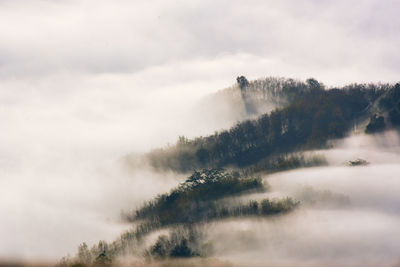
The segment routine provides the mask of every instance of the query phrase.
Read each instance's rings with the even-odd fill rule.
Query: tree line
[[[179,258],[206,256],[213,251],[210,247],[204,248],[203,232],[193,230],[211,221],[237,217],[252,216],[268,216],[282,214],[289,212],[298,206],[299,202],[290,198],[278,199],[264,199],[260,201],[249,200],[246,204],[221,200],[224,198],[257,192],[263,192],[268,189],[267,185],[258,177],[243,176],[236,172],[230,172],[220,169],[205,169],[200,171],[196,171],[182,183],[168,193],[160,195],[154,199],[145,203],[138,209],[130,214],[126,214],[125,219],[136,224],[135,228],[122,234],[118,239],[111,243],[102,241],[90,248],[85,242],[79,246],[77,255],[73,258],[63,258],[58,266],[115,266],[119,256],[129,255],[144,256],[150,259]],[[171,229],[169,237],[161,235],[156,242],[148,248],[145,248],[145,236],[152,232],[165,228]]]
[[[256,119],[240,122],[228,130],[221,131],[205,137],[198,137],[190,140],[182,136],[174,146],[153,150],[144,156],[155,169],[162,170],[170,169],[180,172],[189,172],[195,169],[208,168],[222,168],[232,166],[240,168],[247,167],[271,156],[309,149],[324,147],[328,139],[344,137],[360,117],[365,115],[366,109],[388,90],[392,90],[394,86],[386,85],[363,85],[355,84],[340,88],[327,89],[320,83],[312,78],[303,83],[290,83],[290,87],[284,87],[288,95],[294,95],[291,103],[284,107],[276,109],[269,114],[264,114]],[[244,89],[249,86],[246,82],[240,81]]]

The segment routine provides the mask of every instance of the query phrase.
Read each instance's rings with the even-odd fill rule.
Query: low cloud
[[[313,76],[329,86],[339,85],[350,82],[397,81],[400,62],[397,50],[400,38],[395,33],[400,20],[396,13],[398,4],[394,1],[317,1],[313,0],[291,1],[190,1],[112,1],[75,0],[53,1],[0,0],[0,122],[2,126],[0,145],[0,186],[4,192],[0,196],[0,214],[7,214],[0,224],[0,258],[11,257],[26,259],[57,258],[70,252],[82,241],[94,242],[100,239],[113,239],[126,226],[118,223],[119,210],[131,208],[176,185],[183,178],[172,174],[163,176],[147,172],[126,173],[120,165],[119,159],[129,153],[140,153],[175,142],[179,134],[191,137],[210,134],[231,124],[219,118],[207,119],[193,108],[203,97],[233,84],[237,75],[246,75],[250,80],[264,76],[283,76],[303,79]],[[397,183],[392,173],[398,172],[396,150],[377,151],[374,147],[349,151],[345,145],[326,154],[334,167],[289,173],[276,180],[275,187],[283,193],[289,192],[285,182],[310,183],[317,190],[326,188],[348,195],[360,209],[370,209],[379,213],[372,222],[389,219],[391,225],[395,210]],[[361,156],[371,162],[371,167],[353,170],[340,165],[342,151],[346,160]],[[321,214],[312,213],[316,221],[324,222]],[[344,186],[337,184],[333,175],[346,177],[338,178]],[[387,178],[384,184],[377,182],[378,176]],[[65,241],[59,243],[60,235]]]
[[[371,165],[359,167],[346,166],[345,162],[339,165],[335,161],[332,166],[296,170],[274,174],[266,178],[271,187],[270,196],[287,196],[299,197],[298,192],[306,187],[311,188],[313,192],[329,192],[329,196],[347,196],[350,202],[345,205],[328,205],[327,201],[336,204],[337,198],[323,199],[325,205],[308,205],[305,201],[300,209],[290,214],[273,218],[232,220],[210,224],[207,231],[209,240],[214,246],[217,257],[242,266],[263,266],[267,265],[280,266],[374,266],[380,265],[396,267],[400,259],[398,253],[400,245],[396,237],[400,234],[398,227],[400,213],[399,206],[400,183],[397,175],[400,170],[398,149],[385,157],[388,162],[374,161],[383,153],[387,153],[389,148],[381,142],[395,133],[391,132],[377,136],[355,136],[345,139],[341,148],[342,159],[345,160],[347,155],[363,155],[365,147],[369,148],[368,155],[371,160]],[[386,144],[398,147],[398,143],[392,141]],[[317,204],[322,199],[315,198]],[[331,151],[326,151],[328,157]]]

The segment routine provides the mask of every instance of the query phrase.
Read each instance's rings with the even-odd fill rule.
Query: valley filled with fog
[[[202,0],[184,1],[68,0],[52,1],[0,0],[0,266],[55,266],[60,267],[183,266],[400,266],[400,85],[399,80],[400,2],[392,0],[286,0],[278,1]]]
[[[198,106],[211,96],[207,93],[207,98],[195,96],[190,101],[171,103],[158,102],[158,107],[147,103],[140,112],[111,105],[113,119],[96,117],[84,118],[78,115],[80,109],[90,107],[88,99],[80,105],[48,96],[48,100],[54,101],[54,105],[41,105],[40,99],[26,103],[16,101],[8,106],[7,118],[3,114],[3,121],[6,125],[1,145],[2,189],[0,210],[2,214],[0,232],[2,239],[0,256],[5,260],[44,261],[54,262],[67,255],[74,255],[77,246],[83,242],[93,246],[100,240],[112,241],[125,231],[131,229],[132,225],[122,220],[121,213],[138,207],[158,194],[166,192],[183,181],[187,175],[174,172],[158,172],[146,165],[130,165],[125,156],[139,155],[153,148],[175,142],[178,135],[194,136],[214,132],[247,117],[242,117],[244,107],[239,105],[240,112],[234,112],[222,98],[216,98],[225,109],[207,109],[209,113],[219,114],[224,120],[213,119],[204,120],[205,115]],[[321,266],[361,266],[392,265],[398,262],[399,212],[398,207],[400,159],[399,134],[393,130],[376,135],[366,135],[359,131],[352,132],[348,138],[330,141],[331,149],[306,152],[322,156],[327,160],[327,166],[290,170],[261,177],[271,186],[268,192],[255,196],[273,198],[290,196],[302,202],[301,207],[289,214],[271,218],[257,218],[229,219],[203,225],[206,240],[213,245],[213,257],[225,263],[262,266],[266,263],[276,266]],[[366,166],[349,166],[348,162],[360,158],[371,163]],[[63,112],[66,106],[73,112],[64,115],[66,120],[59,122],[57,112]],[[138,124],[137,114],[148,114],[146,124]],[[121,89],[120,101],[129,94]],[[159,116],[164,117],[166,121],[159,120]],[[42,127],[28,127],[35,124]]]
[[[363,136],[354,136],[347,138],[330,151],[321,151],[329,160],[330,166],[289,171],[265,177],[271,185],[272,196],[289,195],[300,198],[304,187],[313,189],[305,191],[308,195],[303,207],[293,213],[280,218],[231,221],[213,224],[209,230],[213,241],[222,258],[244,265],[249,264],[256,266],[370,266],[397,266],[400,260],[398,253],[400,248],[398,240],[400,233],[398,226],[400,217],[399,202],[399,179],[398,174],[400,170],[399,135],[395,132],[373,137]],[[367,158],[371,165],[353,167],[347,166],[346,159]],[[348,197],[349,202],[341,202],[331,194],[340,194]],[[315,192],[325,192],[325,198]],[[306,202],[311,199],[316,203]]]
[[[76,90],[65,92],[65,95],[53,94],[52,89],[59,80],[42,82],[36,80],[34,89],[18,82],[13,83],[0,93],[3,104],[0,117],[3,127],[2,137],[0,143],[0,166],[1,174],[0,185],[2,189],[0,209],[1,216],[0,233],[2,240],[0,244],[0,258],[10,259],[38,260],[45,259],[57,260],[62,256],[72,253],[81,242],[95,243],[100,239],[112,240],[130,225],[121,223],[120,214],[122,210],[131,209],[145,201],[175,186],[185,176],[176,174],[158,174],[148,170],[133,170],[125,166],[124,156],[131,153],[141,154],[150,149],[176,142],[177,136],[184,134],[192,136],[198,133],[206,133],[214,131],[219,122],[215,120],[209,125],[196,123],[202,114],[192,112],[202,95],[182,96],[172,97],[176,89],[160,88],[161,92],[157,91],[139,95],[129,88],[122,86],[110,92],[104,84],[121,82],[120,78],[113,77],[94,81],[86,78],[80,80]],[[24,95],[19,94],[16,89],[22,87]],[[170,101],[164,101],[164,94],[168,95]]]

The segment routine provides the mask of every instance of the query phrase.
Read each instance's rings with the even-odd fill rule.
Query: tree
[[[238,76],[236,79],[238,84],[239,84],[240,89],[243,90],[249,85],[249,83],[246,77],[244,76]]]
[[[86,243],[85,242],[81,244],[78,249],[78,256],[77,254],[80,263],[81,263],[88,266],[90,265],[92,261],[92,257],[88,247]]]
[[[162,235],[158,237],[158,239],[151,249],[151,253],[154,257],[159,258],[161,259],[166,257],[168,253],[169,246],[171,246],[171,245],[167,237],[168,236]]]
[[[388,112],[389,116],[389,121],[395,126],[399,126],[400,124],[400,84],[398,83],[384,96],[386,97],[382,98],[379,104],[384,110]]]
[[[183,238],[180,243],[173,248],[170,254],[171,257],[182,257],[186,258],[189,257],[193,257],[195,254],[190,248],[187,243],[187,239]]]
[[[369,124],[366,126],[365,133],[375,133],[384,130],[385,126],[384,116],[378,116],[375,114],[372,116],[371,116]]]
[[[112,265],[112,260],[107,256],[106,251],[102,251],[97,257],[95,261],[94,266],[99,267],[111,267]]]
[[[316,79],[312,78],[310,78],[306,80],[306,82],[308,86],[310,89],[311,90],[319,90],[323,89],[323,85],[319,83]]]

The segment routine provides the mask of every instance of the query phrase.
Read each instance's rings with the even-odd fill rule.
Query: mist
[[[230,220],[223,222],[212,223],[207,227],[208,239],[213,245],[218,258],[232,263],[236,266],[383,266],[398,266],[400,259],[398,252],[400,248],[398,223],[400,218],[399,200],[400,186],[398,175],[400,170],[398,132],[388,132],[383,134],[373,136],[357,135],[349,137],[338,143],[332,150],[320,151],[329,160],[330,166],[300,169],[274,174],[264,177],[270,186],[269,192],[257,197],[272,197],[291,196],[301,201],[301,208],[291,214],[269,218],[252,218]],[[349,167],[346,161],[361,158],[370,161],[368,166]],[[338,204],[338,196],[349,200]],[[314,199],[315,204],[304,200]],[[245,198],[254,199],[256,194]],[[308,193],[307,199],[304,198],[304,192]],[[325,192],[325,198],[319,197]],[[303,188],[310,188],[306,192]]]
[[[120,216],[121,211],[132,210],[158,194],[166,192],[185,179],[185,175],[173,173],[156,173],[145,168],[135,169],[126,166],[123,157],[130,153],[140,154],[152,148],[174,142],[179,134],[190,136],[210,133],[223,127],[218,120],[203,120],[202,129],[197,128],[203,114],[193,112],[197,103],[203,100],[203,92],[182,101],[180,93],[174,98],[174,90],[166,91],[170,98],[141,95],[120,85],[112,78],[108,77],[106,81],[115,81],[116,88],[111,92],[92,81],[87,81],[88,90],[69,92],[63,97],[51,93],[52,83],[38,85],[38,89],[26,91],[30,98],[7,92],[8,100],[7,112],[1,115],[4,128],[1,145],[1,163],[2,177],[0,184],[2,189],[0,211],[8,216],[2,216],[0,232],[2,239],[0,252],[3,259],[31,261],[36,260],[57,260],[66,255],[73,254],[79,244],[86,241],[90,246],[101,240],[111,241],[133,226],[122,222]],[[397,226],[399,221],[399,183],[397,175],[400,171],[399,136],[397,131],[390,131],[377,135],[366,135],[357,133],[343,140],[332,141],[332,149],[310,152],[325,156],[330,166],[301,169],[274,174],[263,178],[270,184],[270,191],[260,196],[277,197],[291,196],[302,201],[298,194],[303,188],[310,187],[313,192],[327,192],[349,198],[349,205],[335,205],[326,200],[322,205],[309,205],[305,202],[300,209],[291,214],[274,218],[233,220],[207,225],[206,232],[214,248],[214,256],[225,263],[245,266],[249,264],[262,266],[266,263],[276,266],[312,266],[327,265],[358,266],[393,265],[398,262]],[[360,158],[368,160],[369,166],[350,167],[347,162]],[[159,124],[159,116],[165,119]],[[136,100],[141,106],[133,105]]]
[[[112,240],[130,226],[120,222],[120,211],[132,209],[158,194],[167,191],[184,178],[181,174],[156,174],[146,170],[130,170],[122,159],[128,153],[140,154],[153,148],[176,142],[178,135],[192,136],[200,132],[207,133],[216,130],[215,125],[196,124],[196,114],[189,112],[201,97],[212,90],[189,96],[179,91],[179,87],[167,88],[141,93],[131,88],[132,77],[106,75],[94,79],[88,76],[78,77],[72,82],[69,77],[61,76],[28,82],[14,81],[3,86],[1,93],[3,111],[0,116],[3,130],[0,145],[0,162],[1,174],[0,185],[2,189],[0,209],[2,215],[0,231],[2,238],[0,246],[0,258],[26,260],[58,259],[74,251],[81,242],[96,243],[99,239]]]
[[[133,227],[120,219],[121,211],[133,210],[144,202],[176,186],[187,176],[170,172],[158,173],[145,168],[131,169],[123,159],[128,155],[141,155],[153,149],[176,143],[178,136],[194,137],[207,135],[229,127],[244,118],[242,106],[224,102],[224,98],[213,97],[220,90],[235,86],[236,76],[245,75],[249,80],[269,76],[280,76],[304,79],[315,77],[332,87],[354,82],[397,82],[400,65],[398,50],[399,3],[391,0],[343,1],[220,1],[136,1],[72,0],[52,1],[0,0],[0,189],[0,261],[58,261],[63,255],[74,254],[79,243],[95,244],[100,240],[112,241],[122,232]],[[306,205],[294,214],[272,220],[243,220],[210,225],[209,233],[220,233],[222,239],[214,238],[217,258],[245,265],[246,261],[258,264],[268,259],[273,264],[317,265],[339,258],[338,264],[350,265],[361,259],[363,253],[370,255],[368,263],[391,264],[396,262],[397,207],[399,159],[398,133],[394,131],[376,136],[355,135],[343,141],[332,142],[334,149],[314,152],[324,154],[329,163],[329,167],[295,170],[265,177],[273,190],[271,196],[298,196],[299,188],[310,187],[316,192],[328,191],[349,197],[351,205],[338,207]],[[371,162],[369,166],[352,168],[345,163],[358,158]],[[260,245],[251,252],[243,245],[254,242]],[[238,245],[224,247],[220,242],[225,238]],[[249,234],[249,242],[245,243],[241,230]],[[224,231],[226,224],[232,225],[233,233]],[[340,234],[338,225],[350,225]],[[344,252],[345,242],[350,242],[349,250]],[[266,233],[275,237],[271,242]],[[317,250],[326,246],[330,251]],[[365,227],[357,227],[366,221]]]

